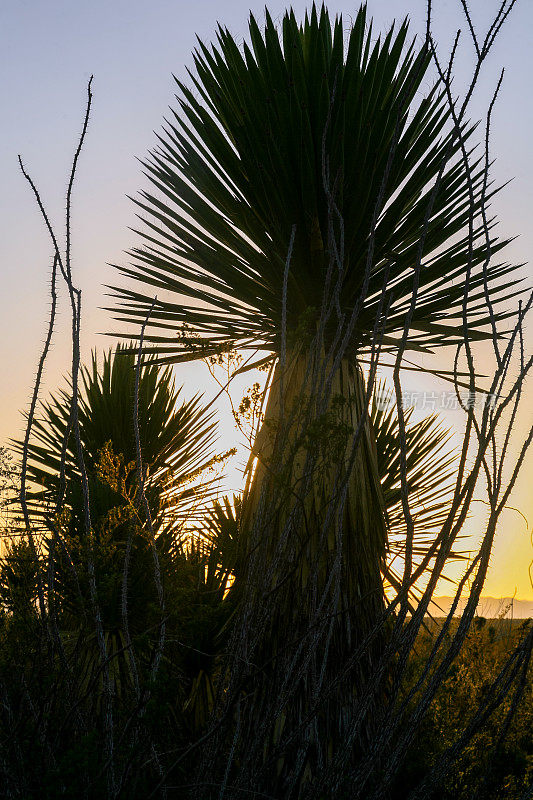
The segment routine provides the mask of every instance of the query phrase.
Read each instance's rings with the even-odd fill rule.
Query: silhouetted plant
[[[478,38],[466,3],[461,3],[476,56],[473,80],[461,102],[450,91],[458,37],[446,68],[442,66],[432,37],[431,2],[423,47],[405,50],[407,23],[373,45],[362,6],[345,44],[342,22],[314,9],[300,27],[288,12],[278,33],[267,12],[264,33],[251,17],[250,44],[240,48],[222,27],[216,47],[196,52],[195,94],[182,85],[181,116],[169,123],[147,169],[160,196],[145,193],[139,205],[151,215],[128,276],[177,293],[176,303],[121,288],[121,318],[139,323],[138,344],[105,356],[103,371],[80,368],[81,290],[74,285],[70,255],[71,191],[89,117],[91,93],[67,191],[66,246],[62,253],[36,186],[20,161],[54,245],[50,320],[20,451],[23,534],[1,567],[0,672],[0,782],[6,798],[149,797],[239,798],[250,793],[286,800],[375,799],[397,795],[400,777],[411,800],[471,793],[485,763],[490,765],[474,791],[530,793],[529,745],[521,734],[521,701],[528,693],[533,630],[525,628],[479,684],[466,667],[480,665],[479,641],[497,642],[494,625],[471,632],[498,522],[533,434],[528,435],[505,483],[504,465],[525,377],[533,362],[525,358],[522,326],[532,298],[509,312],[502,303],[519,291],[513,265],[498,263],[501,248],[488,215],[490,122],[501,79],[487,113],[484,152],[478,157],[466,112],[483,64],[515,0],[503,0],[483,41]],[[166,389],[158,396],[156,362],[231,356],[239,372],[256,365],[269,370],[267,403],[252,420],[265,422],[253,445],[243,500],[225,498],[199,514],[196,482],[220,458],[202,451],[212,440],[212,420],[194,405],[182,459],[170,455],[176,443],[169,369],[162,370]],[[451,381],[466,415],[463,444],[452,465],[445,446],[446,433],[431,417],[418,423],[402,403],[401,370],[415,366],[404,356],[452,343],[457,348],[453,368],[433,372]],[[465,563],[450,613],[416,658],[432,592],[452,558],[475,488],[486,478],[487,524],[478,552]],[[54,331],[58,279],[64,279],[72,312],[72,383],[37,412],[41,376]],[[495,370],[482,386],[497,403],[475,407],[479,377],[472,343],[483,338],[491,343]],[[384,406],[374,394],[377,369],[387,363],[392,367],[395,408]],[[423,100],[418,89],[432,61],[439,83]],[[457,622],[451,617],[465,585],[471,586],[464,613]],[[266,351],[257,362],[235,355],[234,347]],[[462,714],[448,701],[461,700]]]

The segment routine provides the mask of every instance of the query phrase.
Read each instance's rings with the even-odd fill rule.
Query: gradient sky
[[[94,73],[94,103],[86,144],[80,161],[73,206],[73,267],[76,282],[83,289],[83,349],[86,357],[92,347],[109,347],[109,340],[97,334],[114,328],[108,314],[100,308],[106,304],[104,285],[117,279],[109,263],[125,262],[124,252],[136,242],[128,226],[134,225],[134,207],[127,198],[145,185],[137,158],[145,156],[175,95],[172,74],[184,79],[197,33],[206,42],[212,38],[217,20],[225,24],[236,37],[245,37],[248,11],[263,19],[263,2],[162,0],[91,0],[18,0],[0,5],[0,101],[3,112],[0,130],[0,218],[3,224],[0,239],[1,298],[0,333],[0,443],[20,434],[22,422],[20,411],[27,403],[46,325],[51,248],[28,188],[17,166],[19,152],[35,180],[60,235],[64,211],[64,194],[73,151],[81,128],[88,77]],[[495,201],[503,235],[520,235],[510,248],[508,258],[526,263],[533,248],[533,160],[532,155],[533,103],[530,78],[533,74],[533,4],[528,0],[519,0],[493,52],[471,110],[473,118],[484,113],[501,66],[507,70],[492,129],[492,151],[497,160],[492,174],[499,183],[515,178]],[[533,554],[530,537],[533,520],[533,500],[530,488],[533,462],[530,457],[509,504],[518,508],[531,521],[529,531],[522,517],[511,509],[504,512],[484,594],[533,598],[528,569]],[[473,60],[458,0],[434,0],[436,37],[445,54],[458,26],[464,28],[464,48],[458,60],[457,90],[463,85]],[[368,0],[376,31],[409,14],[413,33],[423,33],[426,0]],[[45,390],[55,388],[69,365],[69,312],[63,298],[52,352],[47,365]],[[177,373],[188,395],[200,389],[214,393],[203,366],[188,366]],[[472,0],[470,4],[475,23],[483,31],[501,0]],[[531,386],[517,426],[518,438],[531,425]],[[347,23],[360,4],[339,0],[329,4],[330,12],[342,12]],[[222,424],[222,447],[230,446],[234,434],[228,414]],[[267,5],[274,19],[283,14],[285,3],[275,0]],[[416,391],[435,388],[427,379],[417,379],[408,385]],[[301,15],[307,4],[299,1],[292,4],[297,15]],[[479,503],[473,527],[482,521],[482,507]]]

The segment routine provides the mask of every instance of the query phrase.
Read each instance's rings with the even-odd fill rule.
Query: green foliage
[[[8,448],[0,445],[0,535],[8,533],[10,524],[14,523],[10,512],[11,499],[16,495],[18,483],[18,472],[13,455]]]
[[[27,540],[16,539],[1,564],[0,588],[6,613],[0,618],[0,681],[7,689],[6,704],[0,718],[0,739],[5,752],[11,753],[15,771],[25,769],[26,797],[53,799],[66,790],[83,797],[90,782],[89,798],[106,797],[106,789],[101,773],[103,702],[102,670],[92,622],[83,623],[83,609],[90,611],[87,593],[81,603],[69,568],[56,551],[54,587],[68,672],[57,652],[50,662],[45,638],[36,616],[36,566]],[[185,748],[204,733],[222,677],[219,669],[243,571],[238,536],[241,501],[236,497],[214,502],[199,526],[195,540],[176,536],[172,526],[162,526],[157,536],[167,603],[167,642],[161,669],[145,712],[145,732],[133,750],[121,744],[117,759],[133,759],[139,771],[129,797],[146,797],[159,779],[153,772],[140,770],[148,734],[160,749]],[[129,467],[108,442],[96,461],[94,483],[111,494],[102,505],[109,509],[96,525],[93,552],[113,686],[116,730],[135,708],[134,682],[119,609],[125,537],[129,525],[135,526],[129,596],[132,639],[142,680],[146,681],[160,617],[153,583],[146,577],[152,573],[148,540],[126,491]],[[455,741],[522,631],[505,621],[485,623],[479,620],[452,666],[426,716],[391,794],[392,800],[401,800],[424,776],[442,752]],[[533,677],[530,670],[525,694],[504,744],[494,756],[490,754],[511,701],[505,700],[486,728],[475,737],[456,768],[434,796],[438,800],[470,800],[481,785],[486,796],[500,800],[519,800],[533,774],[532,709]],[[417,493],[421,463],[437,486],[438,473],[445,477],[448,467],[440,451],[446,437],[435,421],[408,425],[409,485]],[[398,474],[393,455],[397,424],[387,410],[373,405],[372,419],[391,513],[397,500],[394,489]],[[25,710],[28,696],[33,702],[45,696],[44,711],[49,729],[61,731],[51,760],[46,738],[38,738],[34,720]],[[86,554],[81,537],[69,534],[69,514],[64,514],[64,543],[76,567],[80,586],[87,586]],[[420,636],[411,661],[407,691],[423,667],[436,632]],[[6,733],[14,713],[17,719],[17,743],[24,742],[18,765]],[[191,781],[197,758],[179,766],[173,778],[177,784]],[[75,682],[75,696],[84,720],[83,727],[72,713],[70,676]]]
[[[207,538],[199,545],[187,545],[187,535],[209,499],[215,481],[211,474],[232,453],[218,454],[212,450],[215,422],[197,398],[183,404],[169,368],[161,370],[148,359],[141,373],[139,396],[139,422],[147,494],[153,522],[153,542],[140,501],[133,423],[135,354],[120,347],[114,356],[108,352],[100,365],[95,355],[90,369],[83,369],[80,403],[80,430],[88,481],[92,528],[87,535],[76,448],[72,433],[66,443],[64,504],[56,511],[60,487],[60,459],[70,412],[69,390],[55,394],[43,408],[29,452],[30,506],[34,521],[44,521],[48,532],[37,534],[39,557],[25,535],[14,539],[0,564],[0,594],[4,611],[1,621],[0,683],[7,685],[11,708],[5,707],[7,717],[0,719],[0,737],[13,714],[23,713],[26,701],[43,710],[48,724],[57,729],[52,744],[31,716],[18,724],[27,729],[24,740],[41,742],[34,759],[24,750],[20,756],[27,769],[27,796],[54,798],[66,790],[90,797],[105,796],[105,781],[99,773],[107,708],[105,670],[109,672],[116,732],[135,719],[137,734],[127,737],[117,754],[121,760],[139,759],[141,748],[164,721],[175,740],[186,743],[204,726],[212,707],[213,673],[228,605],[223,602],[231,570],[221,565],[222,541],[215,553]],[[151,671],[163,617],[155,578],[154,545],[166,604],[166,639],[161,666],[155,683]],[[39,622],[37,588],[39,578],[45,601],[45,618]],[[104,665],[95,619],[98,612],[107,660]],[[139,702],[149,692],[152,697],[144,715]],[[136,784],[145,785],[146,776],[138,764]],[[2,743],[15,756],[8,739]]]
[[[34,605],[37,594],[37,577],[40,566],[36,561],[34,551],[26,537],[16,537],[4,544],[6,549],[0,561],[0,599],[3,607],[8,611],[21,618],[34,615]]]
[[[12,455],[6,447],[0,445],[0,497],[3,502],[4,498],[4,493],[13,487],[13,478],[15,473]]]
[[[128,797],[146,797],[156,778],[144,754],[154,741],[165,750],[190,745],[204,730],[212,709],[217,677],[217,659],[227,635],[227,621],[234,606],[226,597],[232,574],[234,538],[214,528],[199,541],[177,536],[172,526],[162,526],[156,538],[166,603],[166,637],[162,663],[154,683],[150,674],[161,621],[149,538],[134,514],[125,514],[131,507],[119,504],[98,520],[91,545],[70,528],[67,514],[62,536],[47,540],[47,558],[38,566],[24,538],[15,543],[0,564],[0,591],[5,611],[0,616],[0,684],[6,692],[0,715],[0,745],[13,761],[18,756],[26,788],[24,797],[50,800],[67,792],[92,799],[107,797],[105,779],[101,772],[106,712],[104,675],[89,589],[89,555],[93,565],[113,696],[114,734],[117,739],[116,759],[120,765],[133,764],[134,784],[128,783]],[[104,489],[117,488],[122,462],[108,447],[101,453],[105,468],[96,470]],[[129,646],[121,612],[126,538],[132,532],[128,588]],[[40,568],[50,612],[43,626],[39,622],[36,604],[36,566]],[[137,681],[152,697],[140,719],[133,658],[136,664]],[[134,719],[136,725],[142,724],[133,740],[120,738]],[[28,702],[44,716],[43,724],[28,712]],[[9,780],[0,767],[0,785],[3,794]],[[220,519],[222,505],[215,505],[209,517]],[[231,546],[227,555],[224,548],[228,540]],[[15,723],[16,737],[10,736]]]
[[[460,652],[448,671],[426,716],[398,780],[393,799],[402,800],[408,789],[415,786],[444,751],[455,743],[485,697],[487,692],[497,677],[505,661],[532,624],[530,620],[521,622],[502,619],[486,621],[482,618],[476,618]],[[524,691],[504,740],[498,745],[501,732],[512,702],[512,693],[505,697],[488,722],[472,739],[462,754],[456,767],[431,797],[435,800],[469,800],[473,798],[497,800],[522,800],[533,778],[533,663],[527,671]],[[406,688],[410,688],[423,668],[442,621],[438,621],[419,636],[411,663],[410,679]]]

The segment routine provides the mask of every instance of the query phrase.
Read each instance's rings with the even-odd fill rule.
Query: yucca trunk
[[[283,751],[283,734],[289,735],[319,701],[320,708],[308,730],[301,775],[315,772],[313,765],[330,761],[350,724],[384,642],[379,636],[356,657],[347,679],[330,692],[336,680],[379,619],[384,609],[382,571],[387,549],[387,529],[372,425],[366,412],[357,435],[357,446],[353,458],[354,440],[365,407],[366,381],[356,360],[343,359],[332,378],[331,391],[316,390],[331,364],[298,352],[287,358],[287,366],[275,368],[262,428],[254,444],[243,508],[242,534],[248,550],[244,593],[247,603],[256,604],[259,633],[254,662],[261,667],[256,713],[272,713],[272,703],[279,702],[279,712],[271,734],[271,743]],[[364,725],[358,741],[364,747],[366,737]],[[283,773],[285,760],[282,756],[277,768]]]

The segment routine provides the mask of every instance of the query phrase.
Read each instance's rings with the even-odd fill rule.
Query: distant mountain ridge
[[[493,619],[501,616],[506,618],[521,619],[533,618],[533,601],[522,600],[514,598],[497,598],[485,596],[481,596],[476,612],[478,616]],[[430,614],[435,617],[448,616],[454,598],[446,596],[440,597],[434,597],[428,609]],[[461,598],[458,604],[455,614],[458,615],[462,614],[468,598]]]

